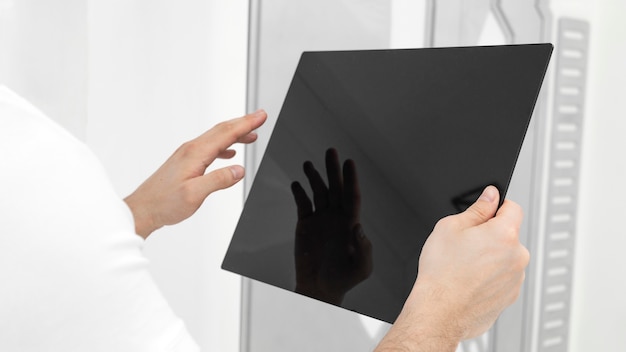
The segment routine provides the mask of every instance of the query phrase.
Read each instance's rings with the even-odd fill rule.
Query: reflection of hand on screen
[[[298,219],[295,238],[296,292],[331,303],[340,304],[346,292],[368,278],[372,270],[372,249],[360,223],[360,193],[355,164],[353,160],[346,160],[341,171],[337,150],[331,148],[326,151],[326,165],[328,180],[328,187],[312,163],[308,161],[304,163],[303,168],[313,192],[313,203],[299,182],[293,182],[291,187],[297,208]]]

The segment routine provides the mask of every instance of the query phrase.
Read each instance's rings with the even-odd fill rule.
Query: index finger
[[[479,226],[497,226],[512,229],[519,230],[521,226],[523,218],[523,212],[521,207],[516,203],[507,199],[505,199],[504,203],[498,210],[495,216],[485,223]]]
[[[202,155],[214,160],[221,152],[227,149],[235,143],[241,140],[245,140],[250,133],[261,126],[266,121],[267,115],[264,110],[259,110],[255,112],[244,116],[219,123],[209,130],[195,139],[195,141],[200,147],[199,149]]]
[[[328,183],[329,199],[329,204],[331,207],[336,208],[340,206],[341,197],[342,189],[342,177],[339,164],[339,158],[337,150],[333,148],[329,148],[326,152],[326,158],[325,158],[327,174]]]
[[[348,159],[343,164],[344,181],[343,204],[347,213],[352,217],[356,219],[360,218],[361,196],[355,163],[352,159]]]
[[[523,211],[521,207],[516,203],[510,200],[505,199],[502,205],[496,214],[496,218],[506,219],[510,221],[510,222],[520,228],[523,218]]]

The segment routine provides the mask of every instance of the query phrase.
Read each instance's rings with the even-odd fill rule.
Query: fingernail
[[[488,186],[488,187],[484,189],[484,190],[479,198],[479,199],[484,200],[489,202],[493,202],[496,198],[497,196],[497,192],[496,188],[492,186]]]
[[[229,168],[233,175],[233,177],[236,181],[237,180],[241,179],[244,175],[244,171],[243,167],[236,165],[237,166],[232,166]]]
[[[254,117],[259,118],[264,117],[266,114],[264,110],[263,109],[259,109],[257,110],[253,113]]]

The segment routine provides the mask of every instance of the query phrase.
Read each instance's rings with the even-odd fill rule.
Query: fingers
[[[516,203],[507,199],[506,199],[503,204],[497,212],[496,216],[481,226],[486,231],[496,232],[515,241],[519,240],[519,232],[523,218],[523,212],[521,207]]]
[[[242,137],[237,140],[237,143],[248,144],[255,142],[258,138],[258,134],[255,132],[251,132],[246,135]],[[229,159],[235,156],[236,155],[236,151],[232,149],[227,149],[225,150],[220,152],[217,156],[217,158],[224,159]]]
[[[504,204],[498,210],[495,218],[512,224],[514,226],[519,229],[521,225],[523,218],[523,211],[521,207],[516,203],[505,198]]]
[[[243,178],[245,171],[243,167],[238,165],[231,166],[218,169],[199,177],[188,180],[186,188],[182,196],[192,200],[187,203],[193,203],[193,199],[199,199],[200,203],[213,192],[233,186],[236,183]]]
[[[258,138],[257,134],[253,132],[265,122],[267,115],[262,109],[239,118],[237,118],[222,122],[218,124],[194,140],[192,144],[197,147],[192,151],[202,158],[206,159],[205,164],[209,164],[223,152],[228,149],[231,145],[238,142],[245,143],[250,143],[254,141]]]
[[[361,195],[357,175],[355,161],[349,159],[344,162],[343,169],[344,183],[343,202],[344,208],[349,215],[350,216],[358,219],[360,215]]]
[[[349,216],[358,218],[360,211],[360,202],[361,196],[356,171],[356,167],[354,161],[349,159],[344,162],[343,169],[341,171],[338,153],[334,148],[329,148],[326,153],[325,160],[328,182],[328,187],[319,173],[310,161],[305,162],[303,166],[304,172],[308,179],[312,190],[315,209],[338,208],[342,208]]]
[[[236,155],[236,151],[231,149],[227,149],[227,150],[220,152],[217,157],[221,159],[230,159]]]
[[[328,208],[328,190],[322,178],[311,162],[305,162],[303,167],[305,174],[309,181],[311,188],[313,192],[314,205],[316,210]]]
[[[332,208],[337,208],[340,206],[342,190],[342,178],[340,169],[338,153],[334,148],[329,148],[326,153],[326,166],[328,181],[328,187],[329,195],[328,193],[329,205]]]
[[[258,138],[258,134],[255,132],[251,132],[246,135],[241,137],[236,141],[239,143],[247,144],[255,142]]]
[[[301,219],[310,215],[313,213],[313,206],[309,198],[300,183],[296,181],[291,184],[291,190],[295,200],[297,208],[298,219]]]
[[[473,204],[465,211],[455,216],[456,221],[458,221],[463,228],[467,228],[477,226],[486,222],[490,219],[493,218],[497,211],[499,199],[499,191],[493,186],[487,186],[477,201]]]

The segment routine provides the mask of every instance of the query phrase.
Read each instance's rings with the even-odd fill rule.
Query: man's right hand
[[[461,340],[478,336],[490,328],[503,310],[517,299],[525,276],[525,269],[529,261],[529,252],[519,241],[519,231],[523,215],[521,209],[516,203],[506,200],[498,211],[499,194],[495,187],[489,186],[475,203],[463,213],[441,219],[426,242],[420,257],[418,277],[400,315],[387,335],[375,351],[455,351]]]

